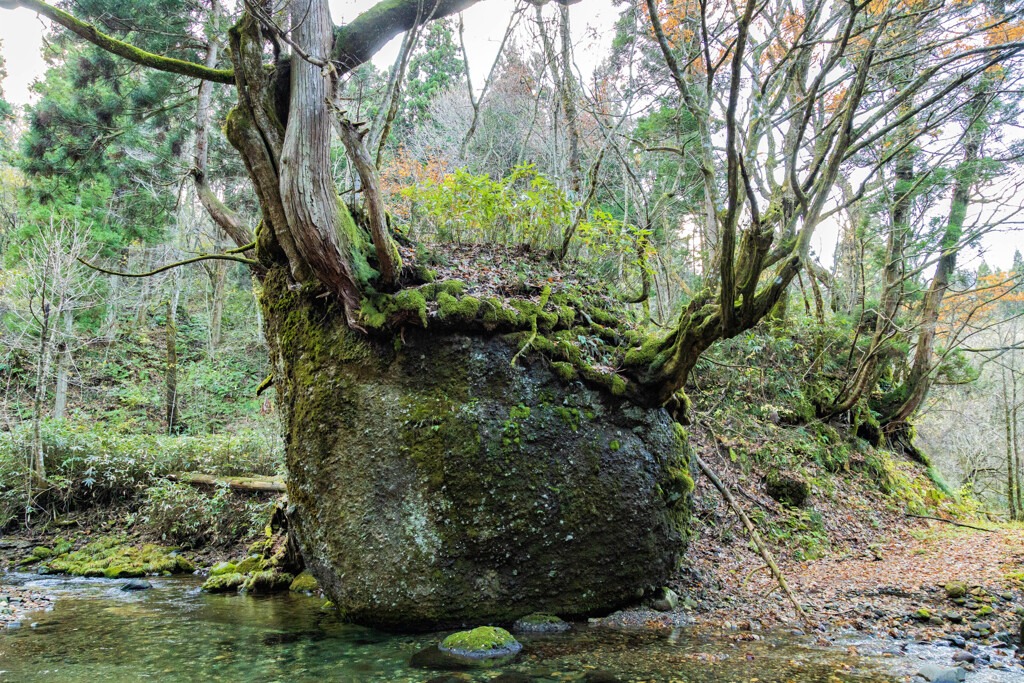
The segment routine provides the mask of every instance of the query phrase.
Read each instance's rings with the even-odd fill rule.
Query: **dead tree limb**
[[[944,522],[952,525],[986,532],[995,533],[996,530],[984,528],[934,516],[928,516],[906,513],[905,516],[909,518],[923,519]]]
[[[286,493],[286,485],[284,481],[277,479],[263,479],[252,477],[218,477],[200,473],[186,472],[167,475],[171,480],[198,486],[227,486],[234,491],[253,492],[280,493]]]
[[[797,599],[789,587],[781,571],[757,532],[755,527],[734,498],[727,487],[722,481],[698,455],[694,453],[694,458],[700,470],[714,485],[728,504],[741,520],[746,528],[749,536],[754,542],[761,556],[770,569],[776,580],[791,602],[799,616],[806,621],[808,617]]]

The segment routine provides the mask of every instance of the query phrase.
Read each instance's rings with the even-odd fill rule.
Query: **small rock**
[[[974,663],[976,659],[974,655],[965,651],[954,653],[952,658],[954,662],[959,662]]]
[[[489,679],[489,683],[530,683],[534,679],[530,676],[521,672],[505,672],[493,678]]]
[[[583,678],[584,683],[621,683],[621,679],[608,672],[600,671],[588,671]]]
[[[966,585],[958,581],[952,581],[944,585],[945,592],[948,598],[953,599],[962,598],[966,595],[967,591]]]
[[[570,625],[558,617],[554,615],[539,613],[535,613],[526,616],[516,621],[513,627],[513,631],[520,633],[558,633],[569,629]]]
[[[152,588],[152,584],[148,581],[143,579],[131,579],[124,584],[121,588],[122,591],[135,591],[144,590]]]
[[[946,668],[932,663],[927,663],[918,671],[918,675],[928,681],[935,683],[958,683],[966,680],[966,671],[959,667]]]
[[[302,592],[311,593],[317,591],[319,587],[317,580],[308,570],[304,570],[293,580],[289,586],[289,590],[293,592]]]
[[[674,610],[678,603],[678,596],[675,592],[668,588],[662,588],[650,603],[651,608],[658,611],[667,612]]]

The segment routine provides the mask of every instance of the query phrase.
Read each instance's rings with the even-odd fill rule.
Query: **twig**
[[[798,614],[803,620],[808,621],[808,616],[790,589],[784,577],[767,548],[762,541],[753,524],[739,505],[726,486],[702,459],[695,452],[693,458],[702,472],[714,485],[718,489],[722,496],[741,520],[746,528],[750,537],[754,542],[761,556],[771,570],[779,585],[786,594]]]
[[[745,589],[746,586],[752,576],[757,572],[763,569],[770,568],[766,565],[756,567],[748,573],[744,579],[741,585],[741,590]]]
[[[986,532],[995,533],[997,530],[983,528],[938,517],[928,516],[906,513],[905,516],[911,518],[932,520],[944,522],[955,526],[968,528]]]

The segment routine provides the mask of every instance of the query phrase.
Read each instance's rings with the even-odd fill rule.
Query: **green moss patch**
[[[147,575],[165,575],[192,572],[194,568],[193,564],[174,549],[153,545],[135,546],[128,544],[124,537],[110,537],[89,544],[76,551],[64,553],[50,559],[44,566],[46,573],[61,573],[81,576],[114,578],[135,577]]]
[[[446,637],[438,648],[442,651],[466,657],[483,658],[507,655],[519,651],[522,647],[509,632],[501,628],[486,626],[482,626],[468,631],[456,632]]]
[[[303,571],[293,580],[289,586],[289,590],[293,592],[314,592],[318,590],[319,586],[317,580],[307,571]]]
[[[234,572],[210,577],[202,584],[201,591],[209,593],[216,593],[235,592],[244,583],[245,577],[240,573]]]

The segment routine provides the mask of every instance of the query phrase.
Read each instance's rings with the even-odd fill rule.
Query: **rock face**
[[[644,590],[664,584],[682,556],[692,488],[685,432],[662,410],[642,410],[603,391],[560,378],[543,358],[527,353],[511,364],[518,347],[508,338],[405,331],[403,343],[375,346],[359,333],[322,322],[331,315],[311,300],[286,312],[268,310],[268,336],[275,365],[275,382],[285,414],[290,515],[308,568],[343,616],[353,622],[396,628],[416,628],[485,620],[512,620],[535,611],[581,616],[612,609],[640,596]]]

